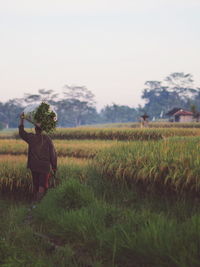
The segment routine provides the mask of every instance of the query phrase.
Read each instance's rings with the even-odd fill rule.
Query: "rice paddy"
[[[119,142],[111,140],[108,141],[104,140],[79,140],[81,141],[75,140],[54,140],[54,144],[57,152],[57,155],[62,157],[64,156],[80,158],[90,158],[94,157],[97,153],[99,151],[112,146]],[[28,146],[27,145],[23,140],[10,139],[10,140],[6,139],[4,140],[0,140],[0,155],[26,155]]]
[[[199,177],[200,169],[200,130],[192,128],[128,129],[86,129],[66,129],[58,130],[53,141],[57,151],[58,159],[57,184],[51,187],[43,199],[26,219],[32,195],[32,183],[30,171],[26,169],[27,151],[27,145],[24,141],[14,138],[13,134],[0,140],[0,212],[2,216],[0,224],[0,265],[5,266],[86,266],[146,267],[199,266],[200,222],[199,194],[200,190],[200,181]]]

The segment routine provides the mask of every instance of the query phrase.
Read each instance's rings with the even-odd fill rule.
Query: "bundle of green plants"
[[[56,127],[57,121],[57,116],[55,112],[51,106],[48,103],[44,102],[40,103],[42,104],[34,104],[27,107],[24,111],[24,118],[35,125],[38,126],[44,131],[48,133],[52,132]]]

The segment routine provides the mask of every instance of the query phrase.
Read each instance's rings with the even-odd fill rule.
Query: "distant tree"
[[[165,82],[166,82],[168,87],[168,91],[176,93],[183,103],[183,105],[187,106],[188,109],[192,100],[193,101],[195,99],[197,92],[195,88],[194,87],[192,76],[191,74],[185,74],[182,72],[176,72],[171,74],[165,78]]]
[[[41,95],[39,94],[25,94],[24,99],[25,103],[29,104],[33,104],[41,101]]]
[[[75,99],[80,101],[81,102],[86,102],[88,106],[94,106],[96,102],[95,103],[94,94],[84,86],[73,86],[65,85],[64,88],[63,92],[64,96],[68,99]]]
[[[4,125],[1,121],[0,123],[0,131],[3,130],[4,126]]]
[[[89,107],[85,102],[74,99],[65,99],[58,101],[56,105],[58,118],[58,120],[59,126],[66,127],[74,127],[86,124],[91,124],[98,123],[99,119],[99,116],[96,110],[97,109],[93,107]]]
[[[148,81],[145,83],[146,87],[143,92],[142,97],[146,102],[144,106],[144,110],[150,115],[150,118],[159,118],[161,113],[164,114],[171,109],[178,106],[186,109],[190,109],[191,104],[195,104],[198,96],[200,100],[200,91],[194,88],[193,83],[192,74],[185,74],[182,72],[176,72],[171,74],[165,78],[163,83],[159,81]]]
[[[153,117],[159,118],[162,110],[165,113],[170,109],[178,102],[177,97],[176,95],[170,93],[167,89],[167,87],[161,85],[161,82],[149,81],[144,84],[148,87],[144,89],[142,96],[142,98],[146,100],[146,102],[142,111],[147,112],[152,120]]]
[[[21,112],[22,112],[23,108],[21,104],[22,100],[20,99],[13,99],[4,103],[0,103],[0,121],[8,127],[12,128],[16,128],[18,125],[18,117]]]
[[[39,89],[38,92],[39,93],[33,94],[29,94],[29,93],[24,95],[24,100],[26,104],[29,103],[27,104],[37,103],[43,101],[52,102],[56,100],[58,96],[58,94],[54,92],[54,90]]]
[[[200,117],[200,113],[197,109],[196,105],[192,104],[194,105],[191,105],[191,111],[193,114],[193,116],[197,123],[198,122],[199,122]]]
[[[57,103],[57,111],[59,116],[63,117],[59,119],[59,123],[61,123],[61,125],[66,124],[74,126],[79,126],[88,122],[88,118],[95,117],[96,117],[97,113],[95,106],[95,102],[93,93],[90,91],[84,86],[71,86],[65,85],[64,88],[63,95],[63,99]],[[91,115],[94,114],[94,116]]]
[[[165,80],[170,88],[192,88],[193,86],[193,82],[192,75],[190,74],[184,74],[184,72],[175,72],[173,73],[172,73],[168,76],[165,79]]]
[[[137,121],[138,114],[137,113],[136,109],[123,105],[111,104],[113,105],[107,105],[101,110],[100,114],[102,118],[103,122],[111,123],[122,122],[128,122]]]
[[[46,101],[50,103],[55,103],[58,97],[58,93],[55,93],[54,90],[50,89],[50,90],[43,89],[39,89],[38,92],[40,96],[40,98],[42,101]]]

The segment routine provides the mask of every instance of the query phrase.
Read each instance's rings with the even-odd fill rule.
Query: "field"
[[[188,267],[199,266],[200,240],[200,157],[200,129],[193,127],[182,128],[158,127],[149,129],[131,128],[102,128],[59,129],[52,137],[58,154],[58,165],[57,180],[51,181],[51,187],[43,199],[34,209],[30,209],[32,196],[32,184],[30,172],[26,168],[27,144],[19,139],[16,132],[0,133],[0,212],[1,216],[0,227],[0,266],[8,267],[25,266],[96,266],[159,267],[170,266]]]

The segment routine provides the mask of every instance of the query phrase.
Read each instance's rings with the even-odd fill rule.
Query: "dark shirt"
[[[19,134],[22,139],[28,143],[28,158],[27,167],[31,169],[33,171],[42,173],[46,173],[50,172],[51,168],[53,169],[57,169],[57,155],[53,144],[50,138],[46,135],[42,134],[38,134],[28,133],[24,130],[24,126],[20,124],[19,129]]]

